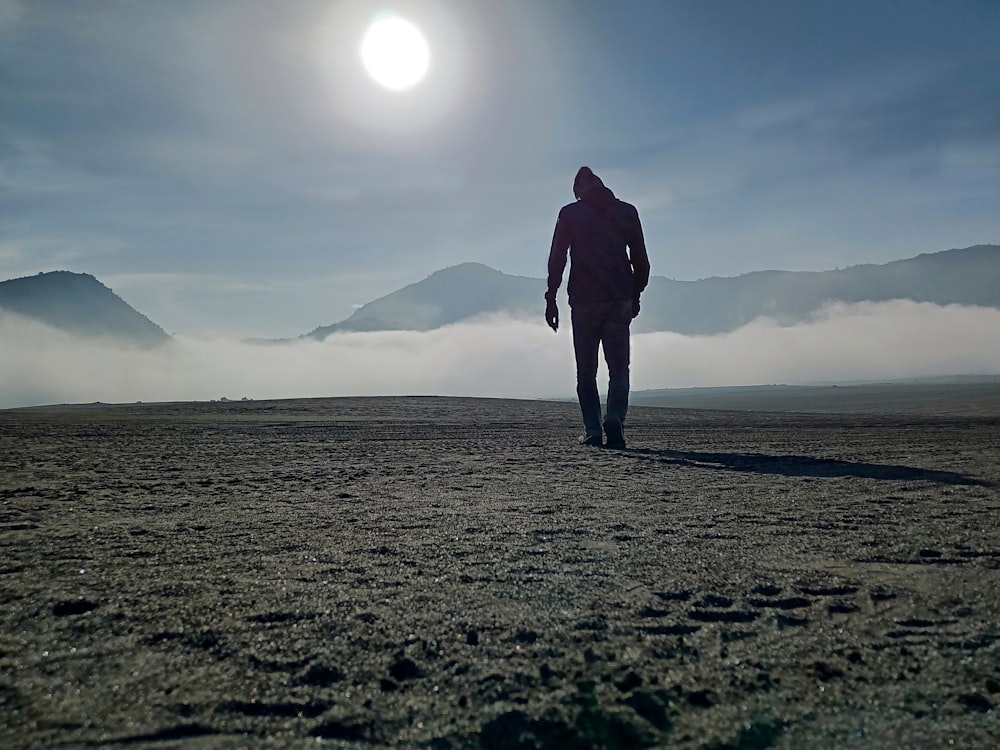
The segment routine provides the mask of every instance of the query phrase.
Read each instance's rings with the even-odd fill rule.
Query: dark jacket
[[[643,291],[648,283],[650,267],[638,212],[634,206],[618,199],[588,167],[582,167],[573,185],[578,201],[561,208],[557,219],[548,262],[548,297],[553,299],[561,283],[568,253],[571,263],[567,287],[570,306],[604,301],[633,299]]]

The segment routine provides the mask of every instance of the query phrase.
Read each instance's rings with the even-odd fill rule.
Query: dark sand
[[[578,407],[571,403],[429,398],[388,398],[199,404],[69,407],[0,412],[0,748],[176,747],[689,748],[996,748],[1000,725],[1000,418],[993,416],[818,415],[635,408],[629,419],[630,451],[580,448]]]

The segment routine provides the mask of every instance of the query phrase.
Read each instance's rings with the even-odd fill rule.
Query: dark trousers
[[[605,302],[578,304],[572,307],[571,312],[577,375],[577,392],[587,436],[602,436],[601,406],[597,382],[598,360],[598,348],[602,346],[609,373],[607,401],[607,417],[616,417],[624,422],[628,404],[630,347],[629,328],[632,317],[632,300],[610,300]]]

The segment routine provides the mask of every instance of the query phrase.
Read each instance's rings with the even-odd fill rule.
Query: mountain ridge
[[[867,263],[828,271],[761,270],[730,277],[715,276],[689,282],[654,275],[642,299],[642,314],[633,322],[632,332],[670,331],[686,335],[710,335],[732,331],[762,316],[787,326],[807,320],[829,302],[859,303],[905,299],[942,305],[956,304],[1000,308],[1000,245],[985,244],[919,255],[882,264]],[[435,271],[427,277],[362,305],[349,318],[316,328],[296,338],[323,339],[334,333],[399,330],[426,331],[492,314],[541,318],[544,307],[545,278],[509,275],[478,262],[466,262]],[[0,282],[0,309],[82,336],[106,336],[146,347],[168,342],[171,336],[90,274],[54,271]],[[254,343],[277,343],[296,339],[253,339]],[[559,301],[565,306],[565,284]]]
[[[731,277],[714,276],[694,281],[682,281],[654,275],[642,299],[642,312],[632,325],[633,332],[670,331],[687,335],[708,335],[729,332],[761,317],[769,317],[786,326],[804,321],[829,302],[878,302],[904,298],[938,305],[961,304],[1000,308],[1000,245],[979,245],[923,254],[882,264],[867,263],[836,270],[816,271],[761,270]],[[318,327],[300,337],[322,339],[336,332],[391,330],[428,330],[491,313],[542,315],[546,279],[505,274],[480,263],[464,263],[436,271],[428,277],[368,303],[340,322]],[[561,301],[565,304],[565,284]]]
[[[142,346],[156,346],[170,341],[170,336],[159,326],[130,306],[110,289],[90,274],[59,270],[0,282],[0,310],[38,321],[55,328],[86,337],[110,337],[130,344]]]
[[[412,330],[430,330],[479,315],[497,312],[515,313],[533,308],[544,293],[544,280],[506,274],[479,262],[465,262],[436,271],[425,278],[363,305],[344,321],[316,328],[303,336],[321,339],[337,331]],[[543,285],[540,293],[534,288],[539,282]]]

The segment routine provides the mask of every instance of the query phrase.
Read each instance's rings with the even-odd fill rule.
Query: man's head
[[[574,180],[573,191],[576,198],[582,198],[586,193],[595,188],[600,187],[605,187],[602,181],[588,166],[583,166],[578,171]]]

